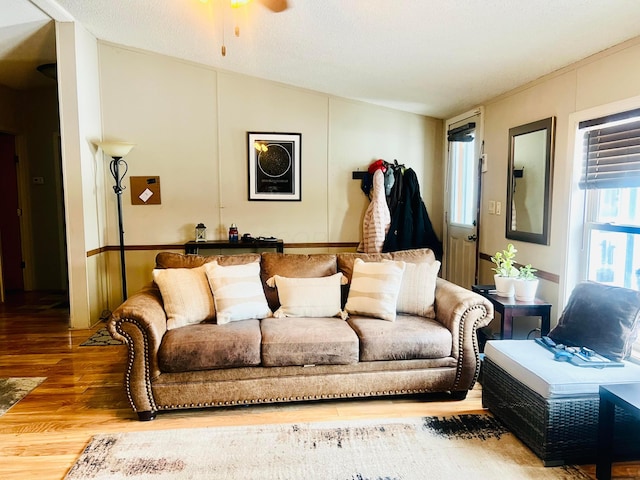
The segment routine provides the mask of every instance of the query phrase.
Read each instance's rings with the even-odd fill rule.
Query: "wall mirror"
[[[509,145],[506,230],[506,238],[549,245],[551,190],[555,127],[555,117],[548,118],[509,129]]]

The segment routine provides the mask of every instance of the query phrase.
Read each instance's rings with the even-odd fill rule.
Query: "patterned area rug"
[[[461,479],[466,478],[494,480],[503,479],[589,479],[588,475],[571,466],[545,468],[537,457],[490,415],[463,415],[457,416],[293,424],[155,431],[96,435],[68,474],[66,479],[192,479],[199,478],[234,479],[321,479],[360,480]]]
[[[44,377],[34,377],[30,378],[0,378],[0,416],[7,412],[11,407],[17,403],[47,378]]]
[[[121,341],[113,339],[105,327],[103,327],[94,333],[94,334],[79,346],[101,346],[122,345]]]

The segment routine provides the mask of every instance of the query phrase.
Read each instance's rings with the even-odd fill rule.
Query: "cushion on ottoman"
[[[264,366],[277,366],[337,364],[353,364],[358,363],[358,337],[345,321],[339,318],[299,318],[288,317],[284,318],[270,318],[261,320],[262,338],[262,362]]]
[[[443,358],[451,356],[452,342],[451,332],[441,324],[431,319],[409,315],[398,314],[395,323],[368,317],[351,316],[348,320],[349,324],[357,334],[360,340],[360,361],[376,361]]]
[[[233,322],[222,325],[210,324],[198,324],[167,331],[164,336],[158,352],[158,362],[161,371],[171,373],[222,368],[255,366],[260,364],[260,342],[261,336],[259,320],[252,319]]]
[[[640,328],[640,292],[634,290],[592,282],[584,282],[575,287],[563,312],[556,327],[548,335],[558,343],[562,343],[573,346],[585,346],[608,358],[618,361],[629,357]]]
[[[553,353],[538,344],[533,340],[499,340],[487,342],[484,353],[495,364],[521,383],[527,386],[544,398],[549,398],[589,394],[598,395],[599,385],[632,382],[637,382],[640,378],[640,366],[630,362],[624,362],[624,367],[611,367],[603,368],[579,367],[566,362],[555,361]]]

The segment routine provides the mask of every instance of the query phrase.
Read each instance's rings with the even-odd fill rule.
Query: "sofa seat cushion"
[[[253,366],[260,365],[260,348],[261,336],[259,320],[249,319],[221,325],[213,324],[201,324],[184,327],[166,332],[161,343],[158,353],[158,363],[161,371],[173,373],[212,369]]]
[[[435,320],[411,315],[398,314],[395,322],[359,316],[353,316],[349,318],[348,322],[360,339],[360,361],[376,361],[443,358],[451,356],[452,350],[452,336],[450,331]]]
[[[267,366],[318,365],[328,365],[353,364],[358,363],[359,353],[359,346],[358,337],[345,321],[339,318],[313,318],[305,317],[299,318],[288,317],[284,318],[269,318],[261,320],[262,340],[262,365]]]

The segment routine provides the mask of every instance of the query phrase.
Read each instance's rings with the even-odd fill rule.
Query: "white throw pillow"
[[[272,313],[268,306],[260,277],[260,263],[256,262],[242,265],[222,266],[215,261],[203,265],[213,294],[217,317],[217,323],[221,324],[248,319],[259,319],[271,317]]]
[[[214,319],[216,313],[212,293],[203,266],[195,268],[179,268],[153,269],[153,278],[161,293],[167,318],[167,329],[169,330],[204,321]]]
[[[354,262],[353,274],[345,309],[349,314],[355,314],[379,318],[384,320],[395,321],[396,315],[397,300],[405,266],[405,262],[399,261],[371,262],[365,262],[358,257]]]
[[[342,273],[337,273],[331,276],[315,278],[292,278],[276,275],[267,280],[268,286],[277,288],[280,308],[274,313],[274,317],[330,317],[339,316],[345,320],[347,314],[341,310],[341,284],[347,283]]]
[[[431,263],[406,263],[405,270],[403,274],[400,290],[397,303],[397,311],[400,313],[406,313],[431,318],[435,318],[435,312],[434,308],[436,281],[441,264],[438,260]]]

